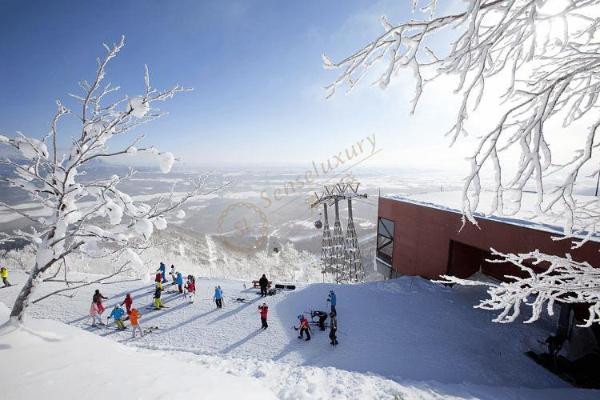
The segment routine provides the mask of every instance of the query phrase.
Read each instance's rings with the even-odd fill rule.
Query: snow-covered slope
[[[1,386],[1,398],[5,400],[30,399],[152,399],[189,399],[201,394],[203,398],[217,398],[276,399],[275,395],[253,378],[236,376],[212,369],[202,363],[179,359],[175,355],[132,348],[51,320],[30,320],[26,326],[17,328],[7,324],[0,328],[0,356],[2,361]],[[8,309],[0,303],[0,323],[7,321]]]
[[[159,311],[146,310],[145,306],[151,302],[151,287],[139,281],[91,286],[76,292],[73,297],[56,296],[32,306],[31,316],[55,318],[101,336],[139,348],[172,353],[189,363],[198,363],[239,376],[257,378],[279,398],[307,399],[348,398],[390,398],[401,394],[404,398],[569,399],[593,399],[600,395],[598,391],[574,389],[530,360],[523,354],[552,328],[550,323],[501,325],[490,322],[491,314],[471,308],[483,294],[479,288],[443,288],[422,279],[405,277],[394,281],[356,285],[311,284],[267,298],[270,309],[268,331],[261,331],[257,307],[263,300],[251,289],[244,289],[242,281],[197,279],[198,295],[195,304],[189,304],[177,293],[165,293],[164,298],[170,308]],[[86,316],[92,292],[97,286],[108,298],[107,307],[120,301],[130,291],[143,314],[141,324],[147,326],[158,325],[161,329],[140,339],[130,340],[130,333],[104,328],[90,328]],[[326,333],[315,330],[311,342],[300,341],[292,327],[299,313],[317,309],[327,309],[326,296],[331,287],[338,293],[339,347],[331,348]],[[210,298],[215,284],[221,284],[226,294],[224,310],[215,310]],[[17,287],[0,290],[0,301],[9,304],[16,294]],[[58,284],[45,284],[41,291],[46,292],[56,288]],[[21,282],[23,277],[16,273],[12,278]],[[237,302],[235,298],[244,298],[246,302]]]

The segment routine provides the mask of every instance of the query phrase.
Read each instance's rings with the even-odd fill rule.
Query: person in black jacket
[[[266,297],[267,295],[267,290],[269,282],[264,273],[260,279],[259,278],[259,282],[261,293],[261,297]]]
[[[336,314],[337,313],[333,312],[330,315],[330,334],[329,332],[330,344],[335,347],[338,343],[336,334],[337,330],[337,319]]]
[[[102,303],[103,298],[104,299],[109,299],[100,293],[99,289],[96,289],[92,301],[97,305],[98,313],[98,314],[102,314],[103,313],[105,309]]]

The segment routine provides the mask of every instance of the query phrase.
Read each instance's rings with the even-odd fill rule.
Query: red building
[[[563,256],[569,252],[575,261],[588,261],[591,265],[600,267],[600,243],[591,240],[578,249],[571,249],[571,242],[567,240],[555,241],[552,237],[560,236],[560,228],[548,225],[534,224],[526,220],[517,218],[477,217],[479,228],[468,222],[461,231],[461,215],[460,211],[409,199],[379,197],[378,213],[377,262],[379,270],[391,278],[400,275],[416,275],[431,279],[446,274],[465,278],[479,271],[502,280],[505,274],[517,274],[520,270],[511,264],[490,263],[485,260],[492,258],[489,248],[493,248],[501,252],[526,253],[537,249],[547,254]]]

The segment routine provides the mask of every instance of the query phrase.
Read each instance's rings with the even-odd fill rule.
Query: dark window
[[[383,218],[378,218],[377,243],[377,252],[376,254],[378,258],[392,265],[393,250],[394,232],[394,222],[390,220]]]

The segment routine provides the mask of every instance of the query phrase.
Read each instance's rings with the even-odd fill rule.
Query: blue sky
[[[143,67],[148,64],[154,86],[160,89],[178,83],[195,89],[161,106],[169,115],[142,128],[148,143],[173,152],[189,163],[212,164],[224,163],[275,164],[288,163],[307,164],[328,158],[368,135],[375,134],[382,151],[368,163],[415,167],[426,166],[437,167],[444,154],[433,160],[418,154],[433,146],[451,158],[442,133],[451,120],[431,123],[439,114],[426,108],[412,118],[408,116],[408,101],[412,95],[411,87],[396,86],[384,92],[364,85],[349,96],[342,93],[327,101],[322,87],[335,79],[335,72],[322,69],[321,55],[324,51],[334,59],[343,57],[381,31],[379,17],[384,14],[392,20],[408,18],[409,3],[395,0],[369,1],[354,0],[285,2],[278,1],[0,1],[0,131],[9,135],[18,130],[39,137],[47,131],[57,98],[68,101],[67,92],[77,92],[79,80],[93,78],[95,59],[103,50],[100,44],[116,42],[123,33],[126,37],[126,47],[108,68],[108,80],[122,87],[123,93],[134,95],[143,89]],[[67,142],[73,127],[67,123],[63,136]]]

